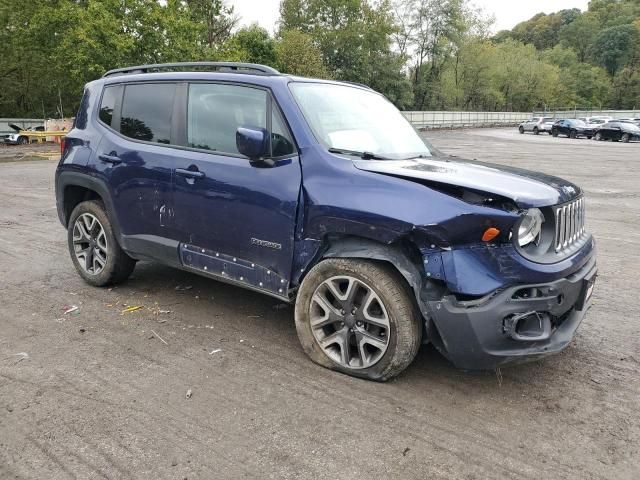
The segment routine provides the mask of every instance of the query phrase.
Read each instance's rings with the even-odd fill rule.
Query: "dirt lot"
[[[636,479],[640,476],[640,335],[637,288],[640,259],[639,144],[617,144],[518,134],[511,130],[474,130],[429,133],[435,145],[453,154],[542,170],[568,178],[585,187],[588,201],[588,226],[598,238],[600,273],[593,306],[572,345],[562,354],[539,362],[495,372],[467,373],[455,369],[430,347],[423,348],[412,366],[394,382],[378,384],[343,376],[312,364],[302,352],[295,333],[292,308],[260,295],[153,264],[139,264],[130,282],[113,289],[92,289],[78,278],[67,255],[65,233],[57,221],[53,189],[54,161],[0,163],[0,478],[75,478],[273,478],[354,479],[358,478],[447,479],[515,478]],[[125,305],[144,305],[142,310],[122,315]],[[64,315],[63,308],[75,305],[78,311]]]

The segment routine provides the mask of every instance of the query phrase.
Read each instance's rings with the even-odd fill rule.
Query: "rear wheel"
[[[552,132],[552,136],[555,137],[553,138],[558,137],[558,133],[557,129],[553,129]]]
[[[596,141],[601,141],[602,139],[602,134],[599,132],[597,132],[594,137]]]
[[[80,203],[73,211],[68,222],[68,244],[71,257],[76,269],[82,278],[88,283],[95,286],[104,286],[122,282],[128,278],[134,269],[136,262],[121,249],[116,239],[110,222],[105,212],[103,204],[98,201],[88,201]]]
[[[630,139],[630,135],[626,133],[622,136],[622,141],[625,143],[629,143]]]
[[[519,132],[520,134],[524,134],[525,131],[523,126],[520,126],[519,128]]]
[[[402,277],[390,267],[370,261],[354,259],[328,259],[316,265],[305,278],[300,288],[296,302],[295,313],[296,328],[303,349],[312,360],[322,366],[354,376],[380,381],[388,380],[403,371],[414,359],[421,342],[421,316],[417,309],[412,293]]]
[[[535,135],[539,135],[539,131],[538,127],[534,127],[533,132]]]
[[[569,138],[574,139],[578,136],[577,135],[576,131],[571,130],[569,134]]]
[[[22,145],[30,143],[28,137],[22,136],[20,136],[18,140],[18,143]]]

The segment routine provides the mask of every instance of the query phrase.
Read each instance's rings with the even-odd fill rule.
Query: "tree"
[[[276,60],[277,67],[281,72],[295,75],[319,78],[331,78],[331,75],[324,64],[321,52],[317,46],[313,43],[311,36],[299,30],[285,30],[280,32],[280,37],[276,44]]]
[[[594,61],[605,68],[612,75],[619,71],[632,57],[637,47],[639,34],[638,29],[632,24],[627,24],[608,28],[600,32],[596,38],[591,48],[591,55]]]
[[[275,66],[277,62],[275,41],[270,36],[266,30],[255,24],[241,29],[230,37],[220,49],[220,55],[224,60],[233,61],[256,63]]]
[[[590,14],[585,14],[580,16],[575,20],[563,28],[560,32],[560,39],[563,45],[573,49],[576,53],[579,61],[584,63],[587,59],[589,50],[595,39],[600,27],[598,22],[594,15]]]
[[[391,36],[395,30],[390,4],[388,0],[373,2],[369,0],[283,0],[280,8],[281,18],[279,24],[280,32],[297,30],[308,35],[321,54],[323,62],[336,79],[364,83],[384,93],[388,93],[397,100],[406,99],[407,84],[408,80],[402,73],[403,59],[391,49]]]
[[[197,24],[203,24],[205,28],[205,40],[206,44],[209,49],[214,49],[224,43],[231,35],[233,29],[238,25],[239,17],[235,15],[233,6],[227,6],[224,0],[186,0],[193,22]]]

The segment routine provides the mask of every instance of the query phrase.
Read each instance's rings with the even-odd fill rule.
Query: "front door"
[[[174,220],[180,239],[180,252],[182,263],[187,267],[216,277],[233,281],[279,296],[285,296],[291,275],[294,235],[301,182],[301,170],[296,149],[284,121],[268,90],[240,85],[216,83],[191,83],[186,90],[186,148],[177,162],[174,174]],[[239,153],[236,144],[236,131],[238,127],[258,127],[268,129],[272,140],[272,158],[270,162],[253,162]]]

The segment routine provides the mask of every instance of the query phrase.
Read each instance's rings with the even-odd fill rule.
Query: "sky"
[[[494,30],[510,29],[520,22],[528,19],[540,12],[549,13],[564,9],[575,8],[586,10],[589,0],[472,0],[477,6],[482,8],[487,13],[495,16]],[[234,6],[236,11],[241,17],[241,25],[247,25],[256,22],[271,32],[275,31],[280,0],[227,0],[227,3]]]

